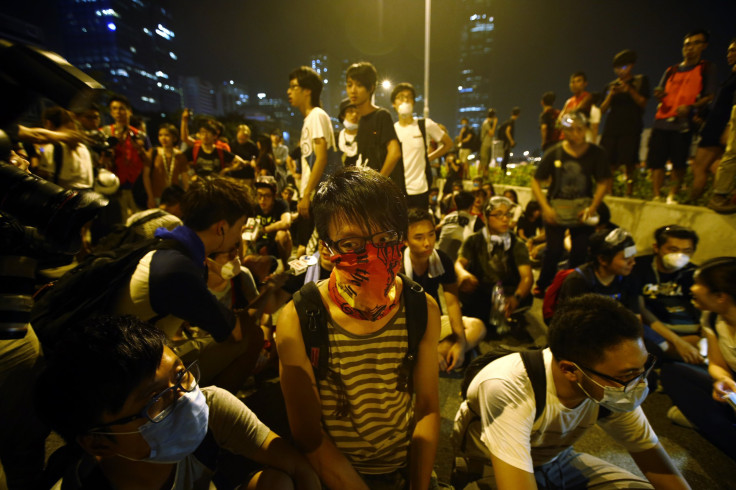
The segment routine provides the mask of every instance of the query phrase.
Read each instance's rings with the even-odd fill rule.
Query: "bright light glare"
[[[524,151],[523,155],[526,157],[527,156],[529,156],[529,151]]]
[[[116,25],[113,23],[111,22],[107,24],[108,29],[112,31],[115,31],[116,29]]]
[[[382,88],[387,90],[391,88],[392,87],[392,83],[388,80],[383,80],[381,84],[382,86]]]

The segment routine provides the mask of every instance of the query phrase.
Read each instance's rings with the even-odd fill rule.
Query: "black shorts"
[[[279,256],[278,248],[276,243],[274,237],[269,235],[269,236],[265,238],[262,237],[255,241],[255,250],[258,255],[266,255]]]
[[[673,168],[678,169],[685,169],[690,152],[690,147],[692,136],[692,132],[681,132],[674,130],[652,129],[649,144],[647,159],[647,167],[651,169],[663,169],[668,160],[672,162]]]
[[[724,121],[720,120],[723,118],[714,118],[712,117],[707,119],[700,133],[701,138],[698,144],[698,147],[715,147],[724,148],[721,142],[721,137],[725,128],[728,123],[728,118]]]
[[[636,134],[612,135],[603,134],[599,145],[605,149],[612,167],[617,168],[621,165],[627,165],[639,163],[639,153],[641,137],[641,132],[634,133]]]

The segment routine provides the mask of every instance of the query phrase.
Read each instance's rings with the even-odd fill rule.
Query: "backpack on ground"
[[[316,284],[310,281],[302,287],[294,296],[293,301],[299,319],[307,356],[311,363],[317,380],[324,379],[327,375],[330,353],[327,323],[329,317]],[[424,289],[417,283],[400,273],[403,284],[403,289],[408,337],[408,347],[407,352],[401,364],[398,385],[398,390],[413,393],[413,370],[418,357],[419,344],[425,332],[427,323],[427,304]]]
[[[573,268],[571,269],[565,269],[557,272],[552,282],[545,291],[543,302],[542,313],[545,324],[549,325],[556,309],[560,290],[566,278],[571,272],[576,271],[583,277],[583,272],[578,268]]]
[[[76,267],[65,274],[58,280],[37,291],[31,313],[31,323],[45,351],[51,351],[68,327],[83,320],[102,314],[112,313],[113,303],[124,282],[129,281],[139,262],[149,251],[163,249],[176,249],[188,256],[192,255],[181,242],[173,239],[164,240],[157,238],[132,241],[111,249],[99,249],[88,256]]]

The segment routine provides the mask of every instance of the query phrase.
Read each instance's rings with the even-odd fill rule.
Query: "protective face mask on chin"
[[[237,276],[241,271],[241,263],[238,257],[228,262],[222,266],[220,273],[221,277],[225,280],[230,280]]]
[[[404,102],[399,105],[397,110],[398,114],[403,116],[410,115],[412,114],[413,110],[413,105],[407,102]]]
[[[358,124],[356,123],[351,122],[347,120],[344,120],[343,125],[346,130],[350,130],[350,131],[359,129],[358,128]]]
[[[682,268],[688,264],[691,258],[686,254],[682,253],[670,253],[663,256],[662,259],[663,264],[667,269],[674,270],[678,270]]]

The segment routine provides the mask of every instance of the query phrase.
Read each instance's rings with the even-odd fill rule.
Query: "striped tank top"
[[[411,394],[396,390],[400,367],[408,349],[408,336],[402,295],[400,311],[379,331],[366,335],[355,335],[343,329],[330,318],[328,325],[330,355],[328,373],[319,383],[319,393],[322,405],[322,419],[325,429],[341,452],[346,455],[356,470],[365,474],[385,474],[407,466],[407,456],[413,428],[413,410]]]

